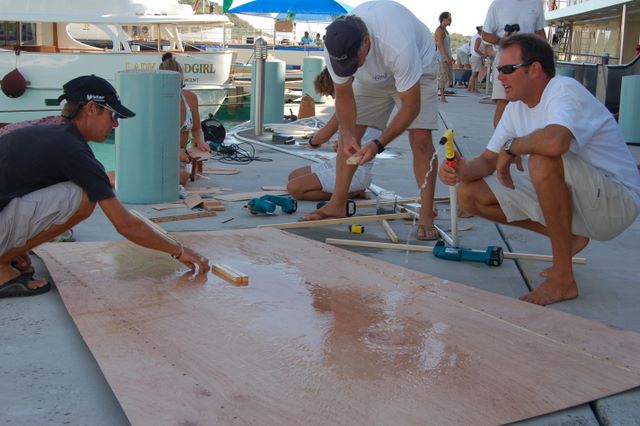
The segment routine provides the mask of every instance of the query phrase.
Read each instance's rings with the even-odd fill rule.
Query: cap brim
[[[355,74],[358,68],[358,57],[354,55],[354,57],[346,59],[347,60],[338,61],[331,59],[331,64],[334,72],[337,76],[342,77],[347,77],[351,76]]]
[[[136,114],[135,113],[124,106],[119,102],[115,103],[116,102],[107,102],[107,105],[115,111],[123,118],[130,118],[135,116]]]

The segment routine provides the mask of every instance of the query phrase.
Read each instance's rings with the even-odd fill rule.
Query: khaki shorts
[[[502,83],[498,77],[499,73],[497,67],[500,63],[500,52],[498,51],[494,60],[492,66],[493,81],[492,94],[491,98],[495,100],[506,100],[506,94]]]
[[[35,191],[18,198],[14,198],[11,202],[0,211],[0,256],[14,248],[24,246],[27,242],[53,225],[66,223],[78,209],[84,192],[77,184],[67,181]]]
[[[385,128],[395,105],[399,107],[401,103],[396,89],[393,83],[381,87],[371,85],[359,84],[356,78],[353,87],[357,108],[357,124],[380,129]],[[434,130],[438,128],[437,73],[437,62],[430,67],[427,73],[423,74],[420,79],[421,105],[420,113],[407,129],[423,129]]]
[[[446,90],[449,84],[451,77],[451,66],[446,61],[442,60],[439,64],[439,73],[438,86],[439,90]]]
[[[322,186],[322,191],[330,193],[334,193],[336,178],[336,174],[335,159],[321,163],[315,163],[310,166],[311,171],[316,174]],[[372,181],[371,169],[373,164],[369,162],[369,163],[358,167],[351,181],[349,189],[349,193],[362,191],[366,190]]]
[[[569,152],[563,156],[565,179],[571,193],[573,206],[572,233],[597,240],[609,240],[617,236],[633,223],[640,212],[629,190],[621,184],[612,181],[600,170],[592,166],[573,153]],[[514,191],[501,185],[494,174],[484,178],[497,199],[509,222],[528,219],[546,225],[540,205],[524,160],[525,172],[520,172],[513,166],[511,172],[515,187]]]
[[[471,66],[472,68],[472,72],[481,72],[484,67],[483,61],[481,57],[477,56],[472,56],[470,59]]]

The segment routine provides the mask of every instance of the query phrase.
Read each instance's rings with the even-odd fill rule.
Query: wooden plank
[[[409,213],[395,213],[391,214],[362,216],[355,216],[340,218],[309,221],[269,224],[258,225],[257,228],[270,227],[280,229],[305,228],[310,227],[326,226],[364,222],[387,220],[402,219],[409,217]]]
[[[226,191],[230,191],[231,189],[232,188],[216,187],[210,187],[194,188],[187,187],[185,192],[190,195],[191,194],[213,194],[220,193]]]
[[[219,200],[232,202],[239,201],[244,201],[249,200],[253,198],[257,198],[267,194],[272,195],[285,195],[289,193],[286,191],[258,191],[254,192],[240,193],[220,195],[216,195],[215,198]]]
[[[388,205],[396,203],[400,205],[401,204],[415,203],[419,201],[419,199],[415,197],[400,197],[396,200],[383,200],[378,204],[384,205]],[[376,207],[377,201],[375,197],[371,199],[361,200],[356,200],[356,206],[364,208],[367,207]],[[434,202],[449,202],[449,196],[445,197],[434,197]],[[415,204],[415,206],[419,208],[421,204]]]
[[[169,209],[180,208],[186,208],[186,207],[185,203],[181,200],[181,201],[173,203],[165,203],[157,204],[150,206],[155,210],[160,211]]]
[[[227,265],[223,264],[219,264],[215,263],[217,264],[213,264],[211,268],[212,272],[221,277],[227,281],[235,285],[248,285],[249,279],[247,275]]]
[[[202,206],[205,210],[210,211],[225,211],[225,206],[220,203],[219,201],[215,200],[207,200],[202,203]]]
[[[253,278],[247,287],[230,286],[214,274],[192,278],[183,274],[184,267],[163,253],[147,250],[125,241],[41,245],[38,251],[52,276],[64,302],[131,424],[370,424],[425,424],[505,424],[571,407],[640,385],[640,335],[585,319],[457,284],[273,229],[177,234],[177,238],[211,259],[240,268]]]
[[[158,223],[174,221],[187,220],[216,216],[216,211],[209,211],[205,212],[192,213],[181,215],[163,216],[159,217],[149,218],[152,222]]]
[[[380,223],[385,231],[392,242],[393,243],[398,243],[399,239],[397,235],[390,225],[388,221],[386,220],[381,220]]]
[[[192,195],[188,195],[184,200],[184,204],[189,208],[192,209],[202,204],[203,200],[199,194],[190,194]]]
[[[372,241],[354,240],[328,238],[324,240],[327,244],[348,246],[370,248],[390,249],[408,251],[429,252],[433,252],[433,247],[429,246],[389,243]],[[546,255],[503,251],[504,259],[514,259],[529,260],[546,261],[550,262],[553,260],[552,256]],[[586,264],[586,258],[573,257],[571,261],[575,264]]]
[[[233,168],[215,168],[209,167],[207,168],[203,168],[202,173],[203,174],[225,175],[233,175],[238,174],[241,172],[237,169]]]

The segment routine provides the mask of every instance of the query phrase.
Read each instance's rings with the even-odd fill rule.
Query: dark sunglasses
[[[531,65],[533,63],[522,63],[520,64],[511,64],[499,66],[497,68],[498,72],[502,73],[506,75],[512,74],[514,72],[518,69],[524,67]]]
[[[112,120],[118,122],[119,119],[123,117],[109,106],[104,104],[96,103],[96,105],[102,108],[109,110],[112,114]]]

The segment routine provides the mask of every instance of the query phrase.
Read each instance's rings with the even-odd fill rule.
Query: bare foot
[[[589,239],[585,237],[581,236],[574,236],[572,242],[572,251],[571,255],[574,256],[583,250],[589,244]],[[549,267],[542,270],[539,274],[542,277],[547,278],[553,268]]]
[[[321,208],[314,211],[306,214],[299,218],[298,221],[311,221],[329,219],[346,217],[346,213],[343,208],[341,212],[340,210],[334,211],[330,204],[326,204]]]
[[[577,283],[573,280],[569,283],[564,284],[562,283],[552,281],[548,279],[535,289],[526,295],[519,298],[520,300],[531,303],[543,306],[565,300],[577,299],[578,293]]]

